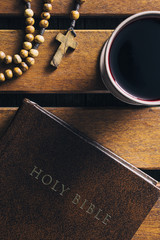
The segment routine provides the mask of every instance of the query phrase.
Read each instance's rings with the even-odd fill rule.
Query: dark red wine
[[[134,96],[141,99],[148,100],[156,100],[160,99],[160,19],[152,17],[150,18],[145,18],[137,20],[131,23],[122,29],[115,38],[112,44],[109,57],[110,67],[113,76],[115,80],[121,87]]]

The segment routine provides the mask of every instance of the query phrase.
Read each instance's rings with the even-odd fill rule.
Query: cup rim
[[[129,93],[124,89],[118,83],[114,78],[111,71],[109,61],[110,50],[113,42],[118,33],[126,26],[136,20],[149,16],[158,16],[160,19],[160,11],[145,11],[133,15],[124,20],[123,22],[119,24],[112,34],[110,38],[108,40],[105,52],[105,59],[106,71],[109,78],[109,79],[118,92],[119,92],[127,98],[131,99],[130,100],[139,104],[146,105],[160,105],[160,100],[144,100],[133,95]]]

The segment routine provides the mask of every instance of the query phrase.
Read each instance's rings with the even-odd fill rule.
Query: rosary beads
[[[58,49],[53,57],[52,61],[49,63],[55,68],[57,68],[59,65],[63,57],[69,48],[74,49],[72,50],[76,49],[77,45],[77,42],[73,39],[76,37],[76,33],[75,33],[74,29],[76,22],[78,19],[80,15],[78,11],[80,7],[81,4],[85,2],[85,0],[74,0],[76,1],[75,10],[72,10],[70,14],[71,22],[71,24],[67,31],[66,35],[64,35],[61,33],[60,33],[56,36],[56,40],[60,42],[61,43]]]
[[[50,12],[52,9],[52,2],[55,0],[44,0],[43,8],[43,12],[41,14],[41,19],[39,23],[40,30],[38,35],[34,36],[35,30],[34,26],[35,20],[33,17],[34,13],[31,7],[31,0],[24,0],[25,4],[25,9],[24,13],[26,26],[25,31],[25,36],[24,41],[22,45],[23,46],[19,54],[13,55],[15,56],[7,55],[2,51],[0,51],[0,63],[8,65],[11,64],[17,65],[12,69],[10,68],[6,69],[4,73],[0,73],[0,82],[4,82],[7,79],[11,79],[14,77],[19,77],[31,67],[35,63],[35,59],[39,54],[38,49],[39,45],[45,41],[43,36],[46,28],[49,26]],[[66,52],[69,47],[75,50],[77,43],[74,39],[76,36],[74,29],[76,21],[79,17],[79,9],[81,4],[85,2],[85,0],[76,0],[75,10],[72,10],[70,14],[71,24],[68,30],[66,35],[59,33],[56,38],[61,44],[53,58],[51,62],[51,65],[57,68],[60,63],[62,58]]]
[[[39,45],[43,43],[44,42],[44,38],[43,36],[46,28],[49,26],[50,12],[52,9],[52,4],[53,0],[44,0],[43,8],[43,12],[41,14],[41,19],[39,23],[40,29],[39,34],[34,37],[34,35],[35,29],[33,25],[34,25],[35,21],[33,17],[34,13],[32,9],[31,8],[31,1],[33,0],[24,0],[26,7],[26,8],[24,12],[25,19],[26,17],[25,39],[23,43],[23,47],[19,54],[15,54],[13,57],[9,55],[7,55],[2,51],[0,51],[0,62],[8,65],[9,64],[13,63],[17,66],[12,69],[6,69],[4,73],[0,73],[0,82],[4,82],[7,79],[12,79],[15,75],[15,77],[19,77],[20,76],[29,69],[30,66],[34,65],[35,61],[35,59],[38,55],[39,53],[37,49],[38,49]]]

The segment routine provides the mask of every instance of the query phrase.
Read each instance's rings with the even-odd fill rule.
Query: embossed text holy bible
[[[17,112],[15,117],[8,129],[0,141],[0,161],[1,191],[0,200],[1,202],[0,239],[7,240],[43,240],[130,240],[160,195],[158,189],[155,185],[156,181],[123,160],[105,148],[89,139],[82,134],[36,104],[26,99],[21,107]]]

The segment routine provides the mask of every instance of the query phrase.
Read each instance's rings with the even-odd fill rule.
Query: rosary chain
[[[32,0],[24,0],[25,4],[25,8],[24,15],[26,19],[25,38],[24,37],[23,47],[20,52],[19,54],[16,54],[12,57],[11,55],[7,55],[2,51],[0,51],[0,63],[10,64],[13,63],[19,66],[13,68],[13,70],[11,69],[7,69],[4,73],[0,73],[0,82],[4,82],[7,79],[12,79],[15,75],[15,77],[19,77],[20,76],[25,72],[35,63],[35,59],[39,54],[38,48],[45,40],[43,36],[45,32],[45,29],[49,26],[50,12],[52,9],[52,4],[54,0],[44,0],[43,8],[43,12],[41,14],[41,19],[39,23],[40,30],[38,35],[34,36],[35,30],[34,25],[35,21],[33,17],[34,13],[32,9],[31,8],[31,4]],[[75,10],[71,10],[70,16],[71,20],[72,20],[69,28],[68,31],[71,30],[74,35],[75,36],[77,35],[76,34],[74,30],[76,22],[78,19],[80,15],[78,11],[80,7],[81,4],[85,2],[85,0],[74,0],[76,1]]]
[[[80,5],[84,3],[86,0],[76,0],[75,9],[71,11],[70,16],[71,20],[72,20],[69,28],[68,29],[69,32],[71,30],[74,36],[76,37],[76,34],[74,30],[76,23],[77,20],[79,19],[80,15],[78,11],[80,7]]]
[[[25,72],[35,63],[35,59],[39,54],[38,50],[37,50],[40,44],[42,44],[45,40],[43,36],[46,28],[49,26],[50,12],[52,9],[52,2],[55,0],[44,0],[43,8],[43,12],[41,14],[41,19],[39,23],[40,28],[39,33],[38,35],[34,36],[35,30],[34,25],[35,21],[33,17],[34,16],[34,12],[31,8],[31,1],[33,0],[24,0],[25,4],[25,8],[24,15],[26,19],[25,37],[24,39],[23,46],[19,54],[15,54],[13,57],[9,55],[7,55],[2,51],[0,51],[0,62],[3,63],[8,64],[6,65],[13,63],[19,66],[13,68],[13,70],[11,69],[6,69],[4,73],[0,73],[0,82],[4,82],[7,79],[12,79],[15,75],[15,77],[19,77],[20,76]]]

